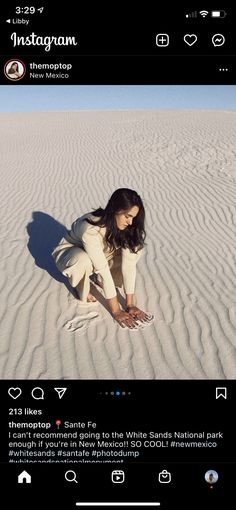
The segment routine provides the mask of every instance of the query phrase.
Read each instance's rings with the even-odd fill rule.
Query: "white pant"
[[[57,267],[62,274],[68,278],[72,287],[77,287],[81,301],[86,301],[90,288],[90,276],[96,272],[88,255],[83,249],[76,246],[73,246],[60,253],[54,255],[55,262]],[[123,279],[121,269],[121,248],[115,251],[113,256],[108,261],[108,263],[115,286],[122,287],[123,283]],[[102,278],[98,273],[98,279],[102,284]]]

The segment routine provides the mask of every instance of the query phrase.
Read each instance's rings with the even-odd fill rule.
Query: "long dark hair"
[[[125,188],[118,188],[111,196],[104,210],[102,207],[97,209],[91,214],[100,218],[97,220],[92,220],[87,218],[86,221],[91,224],[97,226],[106,227],[105,241],[111,250],[115,249],[118,247],[129,248],[131,252],[136,253],[143,248],[146,235],[144,227],[145,217],[145,209],[141,197],[133,190]],[[126,211],[134,206],[136,206],[140,209],[137,215],[133,220],[132,225],[129,225],[125,230],[119,230],[116,224],[115,215],[122,210]]]
[[[13,62],[10,68],[7,72],[9,73],[7,74],[14,74],[15,72],[15,71],[19,72],[19,67],[17,62]],[[13,66],[16,64],[17,66],[16,70],[15,70]]]

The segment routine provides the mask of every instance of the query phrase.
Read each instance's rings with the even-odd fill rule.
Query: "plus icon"
[[[163,34],[157,34],[156,39],[156,45],[160,47],[164,47],[169,45],[169,35],[167,34],[161,33]]]

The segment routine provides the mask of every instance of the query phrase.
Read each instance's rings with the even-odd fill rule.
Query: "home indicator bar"
[[[78,502],[77,501],[76,506],[85,507],[110,507],[108,506],[115,507],[124,507],[122,506],[129,507],[153,507],[160,506],[160,502],[140,502],[142,503],[134,502],[85,502]]]

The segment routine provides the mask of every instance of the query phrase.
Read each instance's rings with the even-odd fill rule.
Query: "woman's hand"
[[[125,327],[132,329],[136,328],[137,324],[136,325],[136,320],[128,313],[125,311],[121,310],[113,314],[113,316],[120,326],[124,328]]]
[[[138,320],[144,323],[145,322],[149,322],[150,320],[150,315],[147,314],[134,305],[129,305],[131,306],[127,306],[126,311],[127,311],[129,316],[130,316],[135,320],[137,321]]]

